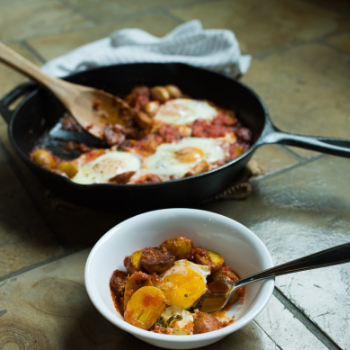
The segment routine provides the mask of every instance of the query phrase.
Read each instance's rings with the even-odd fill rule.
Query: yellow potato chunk
[[[173,85],[166,85],[165,88],[168,92],[171,98],[179,98],[183,96],[182,92],[181,91],[177,86]]]
[[[78,170],[75,166],[75,165],[70,162],[66,161],[62,161],[64,162],[59,163],[57,167],[57,169],[61,171],[66,174],[69,178],[72,178],[77,174]]]
[[[134,326],[147,330],[151,328],[165,309],[166,304],[166,300],[163,292],[155,287],[150,286],[146,286],[139,289],[134,293],[129,302],[126,310],[124,314],[125,321]]]
[[[207,250],[207,252],[209,256],[210,259],[214,265],[214,267],[211,267],[212,274],[213,273],[214,273],[220,269],[224,264],[224,258],[219,254],[213,251],[209,250]]]
[[[170,95],[167,89],[161,86],[156,86],[151,89],[151,94],[153,98],[163,103],[164,102],[170,98]]]
[[[141,270],[141,258],[143,251],[144,250],[142,250],[134,252],[131,256],[127,256],[124,260],[124,265],[129,273],[132,274],[136,272]]]
[[[143,110],[150,116],[153,117],[157,112],[160,106],[160,105],[159,101],[151,101],[147,103],[143,106]]]
[[[149,128],[152,126],[153,122],[152,118],[147,114],[142,112],[137,112],[134,117],[135,122],[142,128],[145,129]]]
[[[33,161],[34,162],[39,165],[46,168],[53,168],[55,165],[55,161],[52,155],[48,150],[44,149],[37,149],[32,152],[31,157]]]
[[[179,260],[184,259],[191,260],[192,255],[193,243],[190,239],[186,237],[181,236],[175,238],[164,241],[160,246],[160,247],[164,247],[168,250],[171,255],[175,256],[175,260]]]
[[[129,276],[125,287],[124,300],[124,309],[126,309],[129,301],[134,293],[139,289],[145,286],[153,286],[153,284],[149,275],[143,272],[139,271]]]

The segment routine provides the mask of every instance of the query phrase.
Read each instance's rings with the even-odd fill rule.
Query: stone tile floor
[[[114,30],[127,27],[138,27],[160,36],[187,20],[198,18],[206,28],[228,28],[235,32],[243,51],[253,55],[252,65],[242,81],[254,89],[264,100],[276,125],[286,131],[314,135],[350,138],[350,6],[347,0],[264,0],[205,0],[173,1],[77,0],[0,0],[0,40],[38,65],[88,42],[104,37]],[[8,141],[6,123],[1,118],[0,125],[0,277],[0,349],[103,349],[151,347],[112,326],[97,313],[86,295],[83,278],[83,269],[90,248],[104,232],[127,217],[122,214],[112,215],[67,205],[52,197],[19,159]],[[266,173],[253,180],[253,195],[245,201],[228,201],[199,205],[198,208],[214,211],[235,219],[252,229],[266,244],[277,264],[338,244],[350,241],[350,189],[349,182],[350,164],[348,160],[290,147],[266,146],[256,152],[255,157]],[[350,264],[277,278],[274,295],[267,307],[255,321],[208,349],[350,349]],[[26,79],[0,64],[0,97]]]

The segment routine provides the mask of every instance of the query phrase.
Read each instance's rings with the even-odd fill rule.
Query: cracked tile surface
[[[198,4],[191,6],[171,10],[171,13],[183,20],[187,21],[194,18],[200,19],[206,28],[221,28],[233,30],[243,51],[251,54],[293,44],[314,40],[322,37],[342,30],[349,29],[349,22],[337,14],[330,13],[320,8],[301,1],[283,0],[285,1],[271,0],[264,1],[254,0],[240,0],[236,1],[226,0],[202,4]]]
[[[24,189],[17,179],[15,175],[8,165],[0,149],[0,182],[7,185],[0,187],[0,278],[12,272],[16,271],[33,264],[41,262],[49,258],[60,255],[64,250],[58,243],[50,230],[40,215],[32,205]]]
[[[107,24],[100,25],[89,28],[85,28],[67,33],[41,37],[28,40],[29,45],[46,60],[49,60],[64,54],[78,47],[99,39],[109,36],[114,31],[126,28],[139,28],[149,32],[152,34],[160,37],[166,34],[177,26],[179,23],[161,14],[152,14],[140,18],[127,20],[123,19],[119,21]]]
[[[0,25],[0,40],[6,42],[16,40],[22,40],[43,33],[55,33],[88,26],[93,24],[84,18],[81,14],[75,12],[63,5],[59,1],[49,0],[1,0]]]

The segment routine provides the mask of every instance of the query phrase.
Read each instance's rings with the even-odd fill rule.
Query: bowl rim
[[[131,325],[123,319],[118,317],[109,310],[101,309],[92,290],[92,280],[89,278],[90,274],[89,272],[94,256],[101,246],[123,226],[127,225],[131,221],[138,220],[143,216],[156,215],[164,213],[179,213],[184,211],[195,214],[202,215],[210,215],[219,220],[235,226],[257,244],[261,250],[261,254],[266,260],[268,269],[274,266],[272,258],[265,245],[258,236],[245,226],[235,220],[220,214],[209,211],[189,208],[170,208],[150,211],[134,216],[123,221],[113,227],[104,234],[97,242],[92,249],[86,261],[84,276],[87,293],[92,303],[102,316],[121,329],[138,337],[142,338],[146,338],[151,341],[175,342],[182,343],[186,342],[191,343],[201,341],[210,340],[214,338],[222,338],[241,328],[250,322],[258,316],[266,306],[270,299],[274,290],[275,282],[274,278],[269,279],[264,282],[258,295],[264,294],[265,298],[255,307],[251,308],[248,312],[249,317],[245,317],[247,314],[230,325],[221,329],[206,333],[188,336],[168,335],[156,333],[141,329]]]

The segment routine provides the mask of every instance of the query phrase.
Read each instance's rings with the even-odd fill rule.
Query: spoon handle
[[[248,276],[237,281],[233,284],[235,289],[247,284],[261,280],[282,275],[324,267],[350,262],[350,243],[340,245],[318,252],[292,261],[279,265],[255,274]]]
[[[70,90],[70,84],[64,81],[51,76],[43,72],[35,65],[2,43],[0,41],[0,62],[4,63],[35,81],[44,86],[50,90],[59,98],[63,95],[62,90]]]

